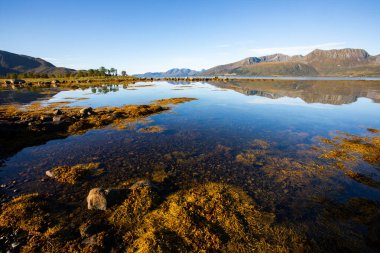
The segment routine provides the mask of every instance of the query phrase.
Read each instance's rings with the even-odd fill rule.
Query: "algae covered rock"
[[[161,198],[157,192],[157,188],[148,180],[142,180],[137,182],[130,187],[131,192],[130,193],[120,206],[118,206],[111,216],[109,220],[111,224],[118,228],[125,229],[129,229],[139,224],[143,217],[152,210],[160,204]]]
[[[109,220],[111,225],[118,227],[120,232],[124,234],[123,238],[128,252],[301,252],[306,248],[304,238],[300,236],[294,231],[286,227],[273,224],[276,215],[260,211],[251,198],[241,190],[228,185],[215,183],[208,183],[194,188],[177,192],[168,197],[164,202],[160,203],[160,199],[151,187],[144,187],[136,188],[123,203],[113,213]]]
[[[88,176],[93,176],[98,175],[103,173],[103,169],[100,169],[100,164],[98,163],[89,163],[87,164],[79,164],[72,166],[65,165],[56,167],[51,170],[46,171],[45,174],[61,183],[63,183],[74,184]]]
[[[35,193],[20,196],[7,203],[3,206],[2,211],[0,217],[0,227],[9,227],[18,228],[28,232],[33,232],[40,231],[46,226],[47,222],[45,215],[48,208],[48,205],[39,194]]]

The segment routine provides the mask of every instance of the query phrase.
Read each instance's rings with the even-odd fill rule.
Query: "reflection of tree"
[[[91,88],[91,92],[94,93],[105,94],[109,92],[115,92],[119,91],[120,88],[119,85],[103,85],[99,87],[93,87]]]

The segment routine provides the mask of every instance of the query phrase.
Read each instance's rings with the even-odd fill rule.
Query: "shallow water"
[[[364,135],[368,134],[367,128],[380,128],[380,83],[367,83],[347,82],[334,85],[322,82],[308,82],[296,81],[291,83],[271,82],[249,82],[231,81],[208,83],[172,83],[164,82],[138,83],[125,87],[117,85],[61,91],[42,102],[47,103],[70,101],[69,106],[85,106],[98,107],[131,104],[147,104],[158,99],[180,97],[190,97],[199,99],[174,106],[171,111],[149,117],[151,121],[138,123],[134,128],[121,130],[110,127],[99,130],[91,130],[82,135],[71,136],[64,139],[52,140],[43,145],[25,148],[5,161],[0,172],[0,183],[7,185],[6,192],[12,195],[37,191],[44,192],[73,201],[84,198],[89,189],[95,186],[107,186],[132,178],[142,178],[159,169],[163,169],[173,175],[179,188],[191,187],[194,183],[213,181],[230,183],[246,190],[263,209],[275,211],[283,219],[293,221],[313,216],[309,206],[303,204],[313,197],[327,197],[339,201],[359,197],[380,201],[380,191],[348,179],[340,171],[318,170],[312,165],[317,157],[310,147],[318,144],[316,136],[328,136],[338,131]],[[59,165],[71,165],[89,162],[100,162],[107,172],[95,180],[76,186],[64,186],[45,179],[45,171]],[[253,149],[259,159],[252,164],[242,163],[237,156]],[[161,133],[143,133],[136,131],[141,127],[158,125],[166,129]],[[380,171],[370,166],[360,166],[359,170],[370,174],[375,178],[380,178]],[[255,144],[258,139],[269,143],[269,148]]]

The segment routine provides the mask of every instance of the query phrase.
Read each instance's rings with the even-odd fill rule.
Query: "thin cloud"
[[[272,54],[279,53],[290,55],[307,54],[316,49],[333,49],[340,48],[347,43],[343,42],[330,42],[328,43],[319,44],[315,45],[297,46],[290,47],[266,48],[262,48],[250,49],[249,51],[255,55],[258,56],[268,55]]]

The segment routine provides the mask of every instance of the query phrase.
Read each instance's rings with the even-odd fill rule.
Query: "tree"
[[[125,70],[124,70],[122,71],[121,72],[122,77],[123,76],[127,76],[127,74]]]
[[[111,75],[117,75],[117,70],[114,68],[112,68],[109,70]]]
[[[104,74],[105,76],[108,70],[104,67],[102,65],[99,69],[99,72],[102,73],[100,74],[104,76]]]

